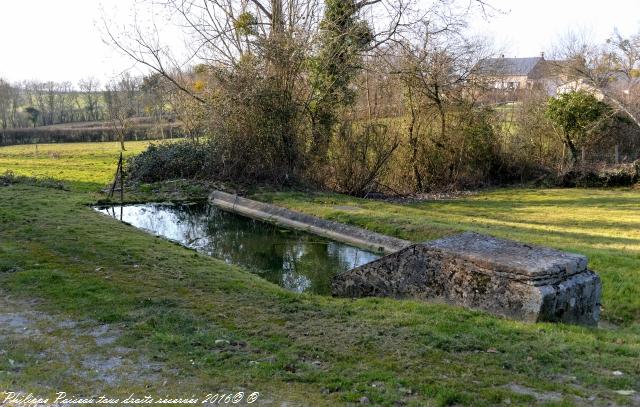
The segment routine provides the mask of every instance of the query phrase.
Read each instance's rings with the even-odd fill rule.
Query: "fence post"
[[[120,176],[121,188],[121,200],[122,198],[122,175],[123,155],[121,151],[113,183],[110,190],[109,195],[108,193],[109,198],[112,198],[115,191],[116,186],[118,182],[119,181],[118,176]]]
[[[620,155],[619,146],[617,143],[615,146],[615,162],[616,164],[620,164]]]

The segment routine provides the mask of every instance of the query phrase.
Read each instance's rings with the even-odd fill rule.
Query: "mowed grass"
[[[112,147],[97,145],[50,146],[75,153],[62,160],[54,154],[35,165],[27,148],[23,158],[15,147],[0,149],[2,160],[11,155],[11,167],[0,161],[0,172],[53,176],[64,173],[69,190],[38,187],[23,182],[0,187],[0,292],[25,300],[39,300],[32,306],[54,318],[82,321],[82,326],[115,326],[122,334],[99,350],[109,358],[121,347],[129,350],[126,357],[155,367],[148,381],[140,382],[135,372],[116,370],[110,380],[102,380],[87,369],[88,347],[69,348],[69,328],[46,332],[46,338],[68,347],[64,356],[52,354],[33,334],[20,341],[0,339],[0,392],[12,389],[50,394],[54,391],[127,397],[131,393],[170,396],[187,396],[230,391],[261,392],[260,404],[309,406],[358,404],[364,396],[373,405],[441,406],[546,405],[634,405],[640,388],[640,328],[637,322],[637,304],[605,293],[605,314],[620,325],[598,329],[558,324],[525,324],[451,306],[385,299],[348,300],[290,293],[243,270],[147,234],[92,211],[89,205],[101,196],[95,192],[111,179],[115,164],[108,165]],[[626,228],[638,221],[632,209],[639,194],[633,190],[571,190],[506,190],[485,193],[459,201],[402,205],[362,200],[335,195],[280,193],[260,196],[315,214],[360,225],[413,240],[432,238],[468,229],[557,246],[565,245],[591,256],[592,265],[610,285],[617,268],[603,269],[606,252],[624,273],[637,278],[637,231]],[[95,156],[97,174],[75,165],[92,162]],[[606,207],[614,209],[617,216],[606,216]],[[628,289],[637,293],[637,279]],[[357,208],[346,212],[345,204]]]
[[[76,188],[87,190],[95,189],[95,185],[104,185],[113,179],[120,152],[120,144],[116,142],[107,142],[103,143],[74,143],[27,145],[10,146],[0,148],[0,173],[10,170],[17,175],[22,175],[38,177],[50,177],[55,179],[74,183]],[[150,141],[134,141],[125,143],[124,157],[126,158],[141,152],[149,145]]]
[[[584,254],[589,257],[591,268],[599,273],[603,281],[603,318],[618,324],[638,324],[640,320],[640,189],[507,189],[484,192],[465,199],[401,204],[357,199],[340,195],[287,193],[261,194],[259,198],[322,217],[358,225],[376,231],[415,241],[427,240],[462,231],[470,230],[525,242],[549,246],[563,250]],[[351,210],[343,210],[346,205]]]

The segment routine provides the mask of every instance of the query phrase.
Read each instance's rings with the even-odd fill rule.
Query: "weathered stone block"
[[[416,244],[367,264],[335,276],[332,285],[332,292],[334,296],[351,297],[377,296],[441,301],[470,308],[485,310],[495,314],[525,321],[553,321],[591,325],[597,325],[599,318],[601,287],[599,276],[587,268],[587,258],[583,256],[473,233],[465,233],[435,241]]]

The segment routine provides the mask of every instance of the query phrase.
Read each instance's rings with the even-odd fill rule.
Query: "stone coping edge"
[[[323,219],[270,204],[257,201],[220,191],[213,191],[208,198],[209,203],[218,208],[255,219],[317,235],[375,252],[388,254],[396,252],[413,244],[412,242],[376,233],[357,227]]]

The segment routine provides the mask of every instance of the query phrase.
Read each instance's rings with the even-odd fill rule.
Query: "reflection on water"
[[[178,242],[186,246],[223,260],[228,263],[241,265],[270,281],[297,292],[309,291],[321,294],[330,294],[330,280],[336,273],[350,269],[377,259],[379,255],[348,245],[305,233],[286,229],[219,210],[208,205],[190,205],[144,204],[94,208],[98,211],[122,220],[136,227]]]

